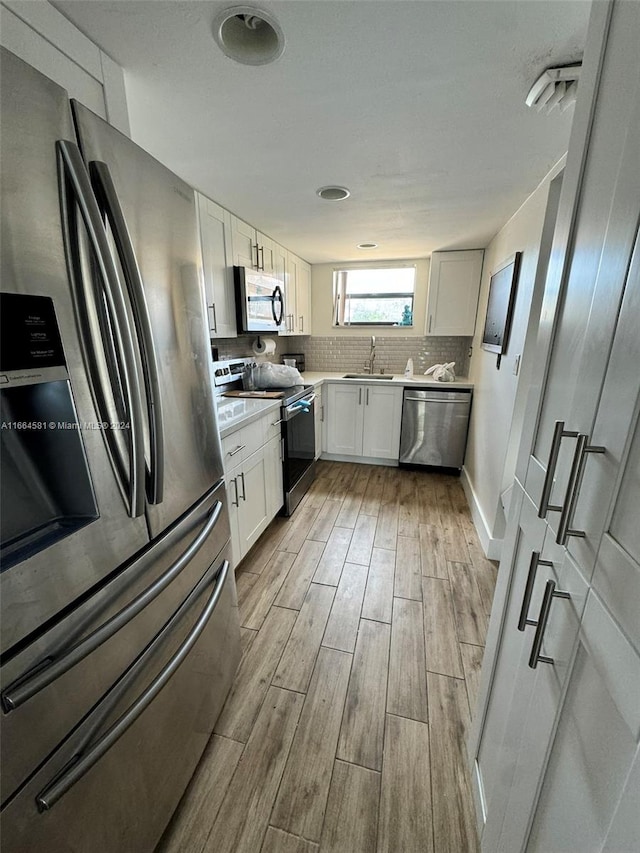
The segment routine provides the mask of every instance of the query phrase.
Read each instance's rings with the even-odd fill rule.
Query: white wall
[[[340,264],[327,264],[313,265],[311,279],[312,301],[312,335],[317,336],[329,336],[362,337],[370,333],[366,327],[346,328],[332,326],[333,306],[333,273],[335,269],[357,266],[353,264],[338,265]],[[414,325],[410,327],[384,327],[384,331],[380,328],[379,333],[390,337],[394,335],[401,337],[424,336],[429,269],[429,259],[420,259],[416,260],[398,261],[398,263],[416,263],[416,286],[414,304]],[[376,261],[369,261],[366,265],[370,266]],[[381,259],[380,264],[388,263]]]
[[[478,532],[489,557],[499,559],[505,519],[500,497],[513,481],[521,421],[516,401],[526,395],[526,387],[518,390],[520,381],[526,386],[530,374],[530,360],[535,357],[535,348],[529,345],[518,374],[514,374],[515,360],[525,352],[525,340],[533,341],[540,306],[539,299],[534,299],[534,284],[537,297],[544,286],[544,278],[536,275],[550,184],[561,168],[562,160],[545,178],[535,191],[497,234],[486,249],[469,377],[474,384],[473,406],[463,479]],[[482,349],[481,344],[492,272],[506,259],[518,251],[522,253],[515,308],[507,352],[503,355],[500,370],[496,369],[497,355]]]

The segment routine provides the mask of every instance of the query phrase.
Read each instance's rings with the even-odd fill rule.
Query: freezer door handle
[[[139,349],[143,367],[149,428],[150,456],[150,469],[147,473],[147,490],[149,502],[156,505],[162,501],[164,481],[164,437],[159,372],[148,306],[143,282],[124,214],[107,164],[99,161],[92,161],[89,165],[91,180],[98,203],[109,223],[123,271],[133,311],[134,322],[140,344]]]
[[[223,507],[221,501],[216,501],[204,526],[200,532],[178,559],[157,579],[110,619],[61,656],[50,655],[39,661],[26,673],[3,690],[1,696],[1,705],[5,714],[16,709],[88,656],[127,624],[145,608],[167,587],[196,555],[205,543],[220,517]]]
[[[157,647],[186,614],[205,588],[215,579],[214,589],[199,617],[176,652],[135,701],[97,741],[85,751],[81,749],[62,770],[36,797],[37,808],[41,813],[50,809],[90,770],[144,712],[169,681],[189,654],[211,618],[220,598],[230,567],[229,561],[225,559],[217,569],[210,568],[201,579],[134,666],[136,674],[153,655]],[[99,705],[96,709],[98,717],[102,717]]]
[[[95,353],[101,348],[110,362],[111,382],[121,384],[128,425],[127,460],[112,428],[104,430],[108,450],[114,471],[129,514],[133,518],[143,515],[145,505],[144,482],[145,467],[141,399],[133,336],[128,317],[126,305],[111,253],[103,223],[79,149],[76,144],[66,140],[56,142],[63,237],[75,308],[81,330],[80,340],[92,382],[93,391],[99,413],[108,423],[111,419]],[[83,274],[78,236],[75,204],[80,211],[104,289],[104,296],[96,292]],[[90,308],[94,303],[100,309],[108,311],[111,328],[103,321],[101,330],[107,342],[112,331],[120,357],[111,357],[111,346],[98,341],[90,319]]]

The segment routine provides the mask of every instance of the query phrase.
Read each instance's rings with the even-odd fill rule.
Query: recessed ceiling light
[[[325,186],[316,190],[316,194],[322,199],[335,201],[344,200],[350,196],[350,192],[346,187],[338,186]]]
[[[357,248],[362,249],[374,249],[378,247],[378,244],[373,242],[367,242],[363,243],[357,244]]]
[[[250,65],[260,65],[269,63],[279,58],[284,51],[285,43],[284,35],[278,23],[271,14],[252,6],[241,5],[229,8],[219,13],[213,23],[213,33],[215,41],[228,57],[240,63]]]

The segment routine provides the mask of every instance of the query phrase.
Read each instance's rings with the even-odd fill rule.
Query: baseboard
[[[321,460],[343,462],[349,462],[359,464],[363,464],[378,465],[392,467],[398,467],[398,460],[380,458],[353,456],[329,453],[323,451],[320,457]]]
[[[500,560],[502,548],[503,540],[492,537],[484,515],[481,509],[476,495],[465,468],[463,467],[461,473],[460,479],[471,510],[472,519],[480,540],[481,545],[488,559],[495,560]]]

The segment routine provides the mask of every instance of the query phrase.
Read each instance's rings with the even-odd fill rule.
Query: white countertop
[[[248,424],[269,412],[280,408],[281,400],[277,399],[265,399],[216,397],[218,426],[221,439],[234,432],[241,427]]]
[[[217,397],[217,417],[220,436],[223,439],[243,426],[252,422],[269,412],[279,409],[282,402],[278,399],[264,399]],[[416,376],[410,380],[401,375],[395,375],[389,380],[378,380],[365,377],[354,379],[344,379],[344,372],[324,372],[306,371],[303,375],[304,382],[318,387],[325,382],[338,382],[346,384],[383,384],[416,387],[437,387],[443,390],[471,389],[475,386],[465,378],[458,378],[453,382],[447,383],[439,382],[425,376]]]
[[[416,375],[411,379],[406,378],[402,375],[393,374],[393,378],[385,380],[371,379],[366,376],[356,379],[344,379],[344,374],[350,371],[332,372],[320,372],[306,371],[303,375],[305,383],[318,385],[326,381],[337,382],[348,384],[360,384],[364,383],[398,385],[414,387],[418,386],[431,387],[436,386],[444,390],[453,389],[473,389],[474,385],[465,377],[456,377],[454,382],[446,383],[433,380],[430,376]]]

